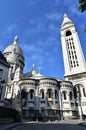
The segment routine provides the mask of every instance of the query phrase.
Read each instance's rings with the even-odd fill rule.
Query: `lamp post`
[[[82,109],[81,98],[80,87],[78,85],[78,97],[80,110],[81,115],[80,116],[81,121],[83,118],[83,113]]]

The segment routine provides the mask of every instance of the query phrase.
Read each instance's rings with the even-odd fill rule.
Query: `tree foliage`
[[[86,11],[86,0],[78,0],[80,5],[79,6],[79,11],[83,12]],[[86,23],[85,25],[85,29],[84,30],[86,34]]]
[[[79,6],[79,11],[83,12],[86,11],[86,0],[78,0],[80,5]]]

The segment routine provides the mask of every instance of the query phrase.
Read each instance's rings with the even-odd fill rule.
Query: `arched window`
[[[27,97],[27,93],[25,87],[23,90],[22,88],[21,95],[21,99],[26,99]]]
[[[72,100],[72,92],[69,93],[70,100]]]
[[[30,91],[30,99],[33,99],[34,95],[34,90],[32,88]]]
[[[40,91],[41,97],[43,100],[44,96],[44,90],[42,89]]]
[[[67,30],[69,31],[66,31],[66,36],[68,36],[72,35],[71,31]]]
[[[80,89],[82,85],[78,85],[77,88],[78,92],[78,96],[81,97],[81,90]]]
[[[77,96],[77,90],[75,86],[73,90],[74,92],[74,97],[76,100]]]
[[[81,89],[80,91],[81,87],[84,87],[82,85],[78,84],[75,86],[74,87],[74,96],[75,98],[80,97],[81,97]]]
[[[27,97],[27,93],[25,88],[21,90],[21,104],[22,108],[24,106],[26,106]]]
[[[84,89],[83,87],[83,94],[85,98],[86,96],[85,87]]]
[[[0,69],[0,79],[2,79],[3,73],[3,69]]]
[[[55,91],[55,99],[59,98],[58,97],[58,93],[56,89]]]
[[[48,98],[52,98],[53,94],[52,96],[52,89],[48,89],[47,94],[48,94]]]
[[[67,99],[65,90],[62,94],[65,101]]]

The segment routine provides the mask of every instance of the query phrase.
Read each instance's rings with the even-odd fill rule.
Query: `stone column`
[[[47,90],[45,90],[45,97],[46,95],[45,102],[45,112],[47,118],[48,115],[47,109],[48,107],[48,99]]]
[[[28,101],[29,97],[29,90],[25,91],[27,92],[26,104],[27,109],[29,106],[29,102],[28,104],[29,99]]]
[[[19,92],[20,90],[19,99],[19,105],[21,108],[21,87],[20,85],[20,89]]]
[[[68,90],[67,94],[68,98],[67,96],[69,104],[69,108],[70,110],[71,106],[70,94]]]
[[[60,111],[60,118],[63,119],[63,104],[61,91],[59,91],[59,99]]]
[[[78,107],[80,119],[82,120],[82,107],[80,94],[78,92]]]

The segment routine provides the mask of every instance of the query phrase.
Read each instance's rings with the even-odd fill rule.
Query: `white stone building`
[[[60,30],[61,34],[62,48],[63,52],[64,66],[65,70],[65,74],[64,76],[67,81],[71,81],[73,83],[74,89],[73,87],[75,99],[75,103],[78,110],[78,112],[80,116],[81,119],[85,114],[86,116],[86,64],[83,53],[81,47],[80,42],[77,31],[76,32],[76,28],[73,22],[69,19],[67,15],[65,13],[64,18],[64,19],[61,26]]]
[[[7,60],[10,65],[10,67],[8,77],[8,81],[6,93],[7,97],[8,100],[9,98],[12,102],[12,106],[16,108],[20,107],[22,109],[22,113],[24,118],[28,118],[30,120],[36,119],[47,120],[53,120],[64,119],[68,118],[71,119],[77,118],[81,118],[86,115],[86,69],[85,62],[83,54],[78,36],[74,23],[70,20],[66,14],[65,13],[64,18],[60,29],[62,45],[65,73],[65,80],[61,80],[57,78],[48,77],[44,76],[39,73],[36,72],[36,66],[33,64],[31,72],[23,74],[24,60],[24,58],[23,53],[21,49],[18,44],[18,39],[17,35],[14,39],[14,42],[4,50],[4,53],[3,53]]]
[[[8,80],[8,75],[9,67],[10,67],[7,61],[1,52],[0,53],[0,106],[4,106],[5,102],[5,100],[6,94],[5,96],[6,87]]]

